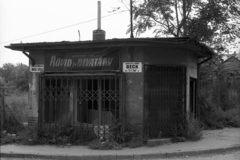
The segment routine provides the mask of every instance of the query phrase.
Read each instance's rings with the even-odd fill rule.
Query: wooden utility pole
[[[1,132],[3,132],[3,124],[4,118],[5,114],[4,116],[5,110],[4,105],[5,107],[4,102],[4,95],[5,97],[4,92],[5,92],[4,89],[5,89],[3,85],[0,85],[0,102],[1,112],[0,110],[1,114]]]
[[[134,38],[133,33],[133,25],[132,20],[133,22],[132,17],[132,13],[133,15],[132,10],[132,0],[130,0],[130,25],[131,29],[130,38]]]

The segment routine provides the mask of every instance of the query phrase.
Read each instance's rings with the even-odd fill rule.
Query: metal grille
[[[109,132],[109,127],[114,119],[120,120],[121,104],[121,93],[120,89],[121,81],[121,75],[74,75],[50,75],[42,75],[40,79],[40,94],[39,121],[41,125],[61,126],[67,122],[73,126],[85,126],[88,128],[92,128],[97,135],[101,138],[103,138],[104,134]]]
[[[185,103],[186,71],[185,67],[173,67],[165,66],[149,65],[145,65],[145,73],[144,78],[145,82],[144,97],[145,95],[144,104],[144,123],[145,121],[144,127],[145,139],[154,139],[164,137],[171,137],[172,135],[171,127],[175,124],[177,120],[177,116],[183,112],[185,108]]]

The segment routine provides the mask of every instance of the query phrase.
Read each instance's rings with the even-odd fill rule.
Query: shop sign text
[[[86,54],[80,53],[82,54],[74,53],[47,53],[45,57],[45,71],[69,71],[88,70],[118,70],[119,68],[119,59],[118,54],[112,54],[105,56],[96,56],[93,54]]]
[[[142,72],[142,63],[140,62],[124,62],[123,65],[123,72],[124,72],[127,73],[125,72],[132,73],[137,73]]]

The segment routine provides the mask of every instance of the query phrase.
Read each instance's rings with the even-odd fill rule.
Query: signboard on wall
[[[119,57],[118,53],[107,54],[103,55],[99,55],[99,50],[98,52],[94,51],[96,52],[73,52],[67,53],[69,52],[59,53],[45,53],[45,58],[44,62],[45,66],[45,71],[72,71],[91,70],[118,70],[119,68]]]
[[[34,66],[30,65],[30,72],[43,72],[44,70],[44,65],[42,64],[36,64],[32,65]]]
[[[123,72],[128,73],[137,73],[142,72],[142,63],[140,62],[124,62],[123,65]]]

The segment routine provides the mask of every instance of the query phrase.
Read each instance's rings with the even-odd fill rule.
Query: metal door
[[[145,135],[144,135],[146,139],[153,139],[165,137],[171,137],[172,135],[171,127],[176,123],[177,117],[181,113],[185,112],[185,103],[186,99],[185,95],[186,85],[186,68],[184,67],[160,66],[156,65],[145,65],[144,80],[145,85],[144,90],[144,131]]]

